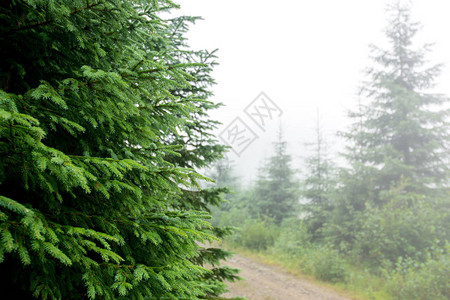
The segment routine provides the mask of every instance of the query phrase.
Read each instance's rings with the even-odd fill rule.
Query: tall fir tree
[[[197,242],[214,239],[215,230],[207,221],[209,216],[204,203],[219,203],[221,192],[216,190],[200,191],[197,181],[204,178],[193,169],[207,165],[220,157],[224,150],[207,132],[216,123],[205,118],[207,110],[217,106],[206,99],[211,95],[207,88],[214,82],[209,75],[214,63],[214,52],[185,50],[183,36],[192,18],[161,19],[160,13],[179,7],[170,1],[52,1],[5,1],[0,4],[0,189],[0,263],[2,295],[8,297],[55,299],[73,299],[214,298],[225,289],[222,280],[235,278],[235,270],[216,268],[211,272],[201,266],[207,262],[214,263],[228,254],[212,249],[199,249]]]
[[[320,231],[329,216],[332,206],[332,193],[335,186],[334,170],[333,163],[329,157],[328,146],[323,133],[320,116],[318,110],[315,131],[315,141],[307,145],[312,147],[312,154],[305,159],[305,166],[306,172],[302,188],[302,196],[307,202],[303,204],[303,209],[307,214],[305,217],[309,229],[315,239],[321,236]]]
[[[229,201],[234,198],[241,190],[239,178],[240,177],[235,175],[235,170],[231,160],[227,157],[226,157],[214,163],[214,164],[207,174],[209,178],[214,179],[214,186],[221,189],[225,192],[224,198],[226,201],[220,206],[219,210],[230,210],[232,203]]]
[[[412,41],[420,28],[420,24],[411,20],[411,8],[399,1],[387,8],[391,18],[386,33],[391,49],[384,50],[372,45],[373,59],[377,66],[368,69],[369,81],[363,86],[361,95],[370,101],[365,105],[361,105],[361,111],[349,114],[356,119],[355,128],[345,135],[358,148],[347,156],[351,162],[360,163],[365,167],[369,167],[375,176],[373,184],[373,201],[379,201],[379,191],[388,190],[406,178],[409,182],[407,187],[408,191],[424,192],[441,184],[448,184],[449,109],[443,109],[443,104],[448,103],[448,98],[442,95],[428,92],[435,85],[435,81],[441,70],[441,65],[428,66],[425,55],[429,52],[430,44],[416,49]]]
[[[355,120],[350,130],[342,135],[351,143],[345,155],[351,167],[342,170],[340,178],[341,186],[336,196],[333,217],[328,228],[331,238],[346,248],[364,222],[364,211],[369,207],[383,207],[389,204],[395,199],[407,202],[406,207],[418,201],[429,201],[431,205],[435,205],[434,200],[448,188],[448,150],[450,133],[448,120],[449,112],[445,105],[449,102],[446,96],[430,92],[441,69],[441,65],[428,65],[425,57],[429,50],[429,44],[416,48],[412,40],[420,29],[420,24],[411,20],[411,7],[398,1],[386,9],[391,19],[385,32],[391,48],[384,50],[372,45],[374,67],[368,69],[368,80],[361,89],[359,109],[350,113],[350,117]]]
[[[274,144],[274,155],[270,157],[264,166],[260,169],[254,189],[250,208],[255,215],[269,217],[273,218],[275,223],[280,224],[283,219],[294,216],[298,213],[299,189],[295,176],[295,172],[292,168],[291,163],[291,156],[286,153],[287,142],[283,138],[282,132],[280,127],[277,140]]]

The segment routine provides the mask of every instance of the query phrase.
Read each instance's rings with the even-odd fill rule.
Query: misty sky
[[[368,45],[372,43],[381,47],[388,46],[383,30],[386,26],[386,0],[321,0],[315,1],[295,0],[264,1],[258,0],[186,0],[177,2],[182,6],[176,14],[199,16],[205,18],[192,26],[188,37],[192,49],[218,49],[218,65],[212,75],[218,83],[213,89],[215,96],[211,99],[226,105],[219,110],[211,113],[212,117],[224,123],[216,133],[221,134],[237,116],[259,137],[238,156],[233,153],[228,155],[234,162],[240,174],[244,173],[247,181],[255,178],[257,168],[263,159],[271,155],[272,148],[270,142],[276,140],[276,132],[280,122],[277,118],[264,124],[263,130],[244,113],[244,109],[263,91],[282,111],[281,122],[285,138],[289,143],[289,153],[294,157],[294,168],[301,168],[301,157],[307,153],[304,143],[313,140],[317,111],[320,111],[322,127],[326,132],[333,152],[342,149],[342,143],[333,136],[336,130],[344,130],[349,123],[346,117],[346,111],[355,107],[358,88],[365,79],[363,70],[371,64]],[[423,28],[417,37],[417,42],[434,42],[433,52],[429,56],[432,63],[446,63],[435,90],[450,95],[450,0],[414,0],[413,5],[413,18],[422,23]]]

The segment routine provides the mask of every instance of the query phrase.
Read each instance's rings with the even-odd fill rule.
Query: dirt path
[[[297,277],[288,273],[277,267],[264,264],[253,259],[241,255],[235,254],[232,259],[225,262],[225,265],[235,268],[241,269],[240,276],[246,279],[245,280],[227,284],[230,292],[223,295],[226,297],[243,296],[251,300],[330,300],[347,300],[351,299],[337,294],[336,292],[324,287],[318,286],[308,280]]]

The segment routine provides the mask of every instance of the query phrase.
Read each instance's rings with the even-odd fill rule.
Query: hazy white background
[[[260,136],[240,157],[230,153],[229,158],[233,160],[237,170],[248,181],[256,177],[256,171],[262,160],[272,155],[272,146],[280,121],[274,121],[265,133],[259,130],[243,113],[243,109],[263,90],[283,111],[281,122],[285,137],[289,144],[288,149],[294,160],[293,167],[301,169],[301,157],[308,153],[305,143],[313,140],[317,108],[320,112],[323,128],[331,145],[331,151],[340,151],[343,142],[333,136],[337,130],[344,130],[349,123],[345,113],[356,106],[358,88],[365,79],[363,69],[370,65],[368,45],[372,43],[383,48],[388,45],[383,31],[387,25],[386,0],[318,0],[314,1],[298,0],[280,0],[276,1],[256,0],[178,0],[181,7],[175,15],[201,16],[205,19],[192,26],[188,35],[192,49],[204,48],[211,50],[218,48],[219,64],[212,73],[218,84],[213,89],[215,95],[212,100],[226,104],[221,109],[211,113],[212,117],[223,123],[217,134],[238,115]],[[418,43],[434,41],[435,45],[429,56],[431,63],[446,63],[435,90],[450,95],[450,0],[413,0],[413,18],[424,26],[417,38]]]

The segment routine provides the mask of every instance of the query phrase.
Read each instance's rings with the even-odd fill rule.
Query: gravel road
[[[338,294],[337,292],[322,286],[319,286],[306,279],[300,278],[288,273],[277,267],[264,264],[252,258],[246,257],[241,255],[235,254],[232,259],[227,260],[224,264],[234,268],[241,268],[240,276],[246,279],[228,284],[230,292],[224,295],[224,297],[242,296],[252,300],[344,300],[348,300],[352,299]]]

